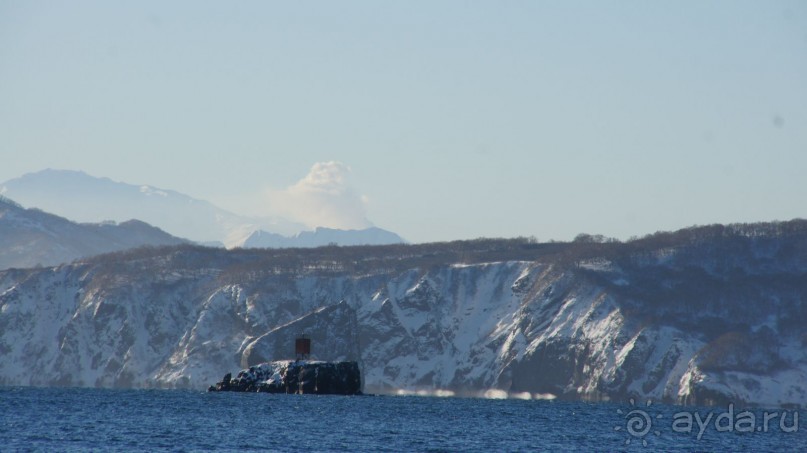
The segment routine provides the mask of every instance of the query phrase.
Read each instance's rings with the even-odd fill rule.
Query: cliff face
[[[568,244],[530,259],[479,261],[491,251],[476,252],[462,264],[431,259],[426,266],[381,265],[350,269],[328,260],[300,264],[291,272],[254,254],[188,247],[132,252],[49,269],[0,272],[0,384],[205,388],[225,373],[292,356],[294,337],[303,332],[311,337],[315,359],[359,362],[366,392],[443,389],[475,395],[489,389],[572,398],[649,398],[681,403],[807,404],[807,233],[796,231],[699,230],[695,235],[661,236],[626,244]]]

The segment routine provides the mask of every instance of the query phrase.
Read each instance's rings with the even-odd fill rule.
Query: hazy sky
[[[0,0],[0,181],[45,168],[80,169],[97,176],[180,191],[242,213],[277,213],[339,225],[362,224],[364,217],[413,241],[533,235],[541,240],[573,238],[579,232],[625,237],[699,224],[807,218],[807,2],[801,1],[441,1],[199,2],[195,1],[53,2]]]

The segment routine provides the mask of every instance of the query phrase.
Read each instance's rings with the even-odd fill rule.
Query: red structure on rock
[[[296,360],[307,360],[310,358],[311,350],[311,340],[304,335],[302,335],[295,340],[295,348]]]
[[[231,373],[227,373],[222,380],[207,389],[211,392],[231,391],[238,392],[258,392],[296,394],[324,394],[361,395],[362,381],[359,367],[356,361],[331,362],[330,361],[310,361],[311,339],[305,335],[301,335],[295,339],[296,361],[284,360],[260,363],[240,371],[234,379]]]

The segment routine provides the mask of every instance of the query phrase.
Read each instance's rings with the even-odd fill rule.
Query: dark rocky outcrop
[[[358,362],[285,361],[274,361],[260,364],[241,371],[233,379],[231,373],[227,373],[221,381],[208,388],[208,391],[262,392],[269,393],[304,394],[324,394],[357,395],[361,394],[361,377]]]

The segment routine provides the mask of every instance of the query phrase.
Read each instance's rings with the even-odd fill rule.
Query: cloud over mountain
[[[312,228],[319,226],[342,229],[362,229],[373,225],[366,219],[366,197],[355,192],[350,183],[351,168],[346,164],[335,161],[315,163],[307,175],[292,185],[282,190],[270,190],[266,192],[269,206],[273,213],[303,223]]]

